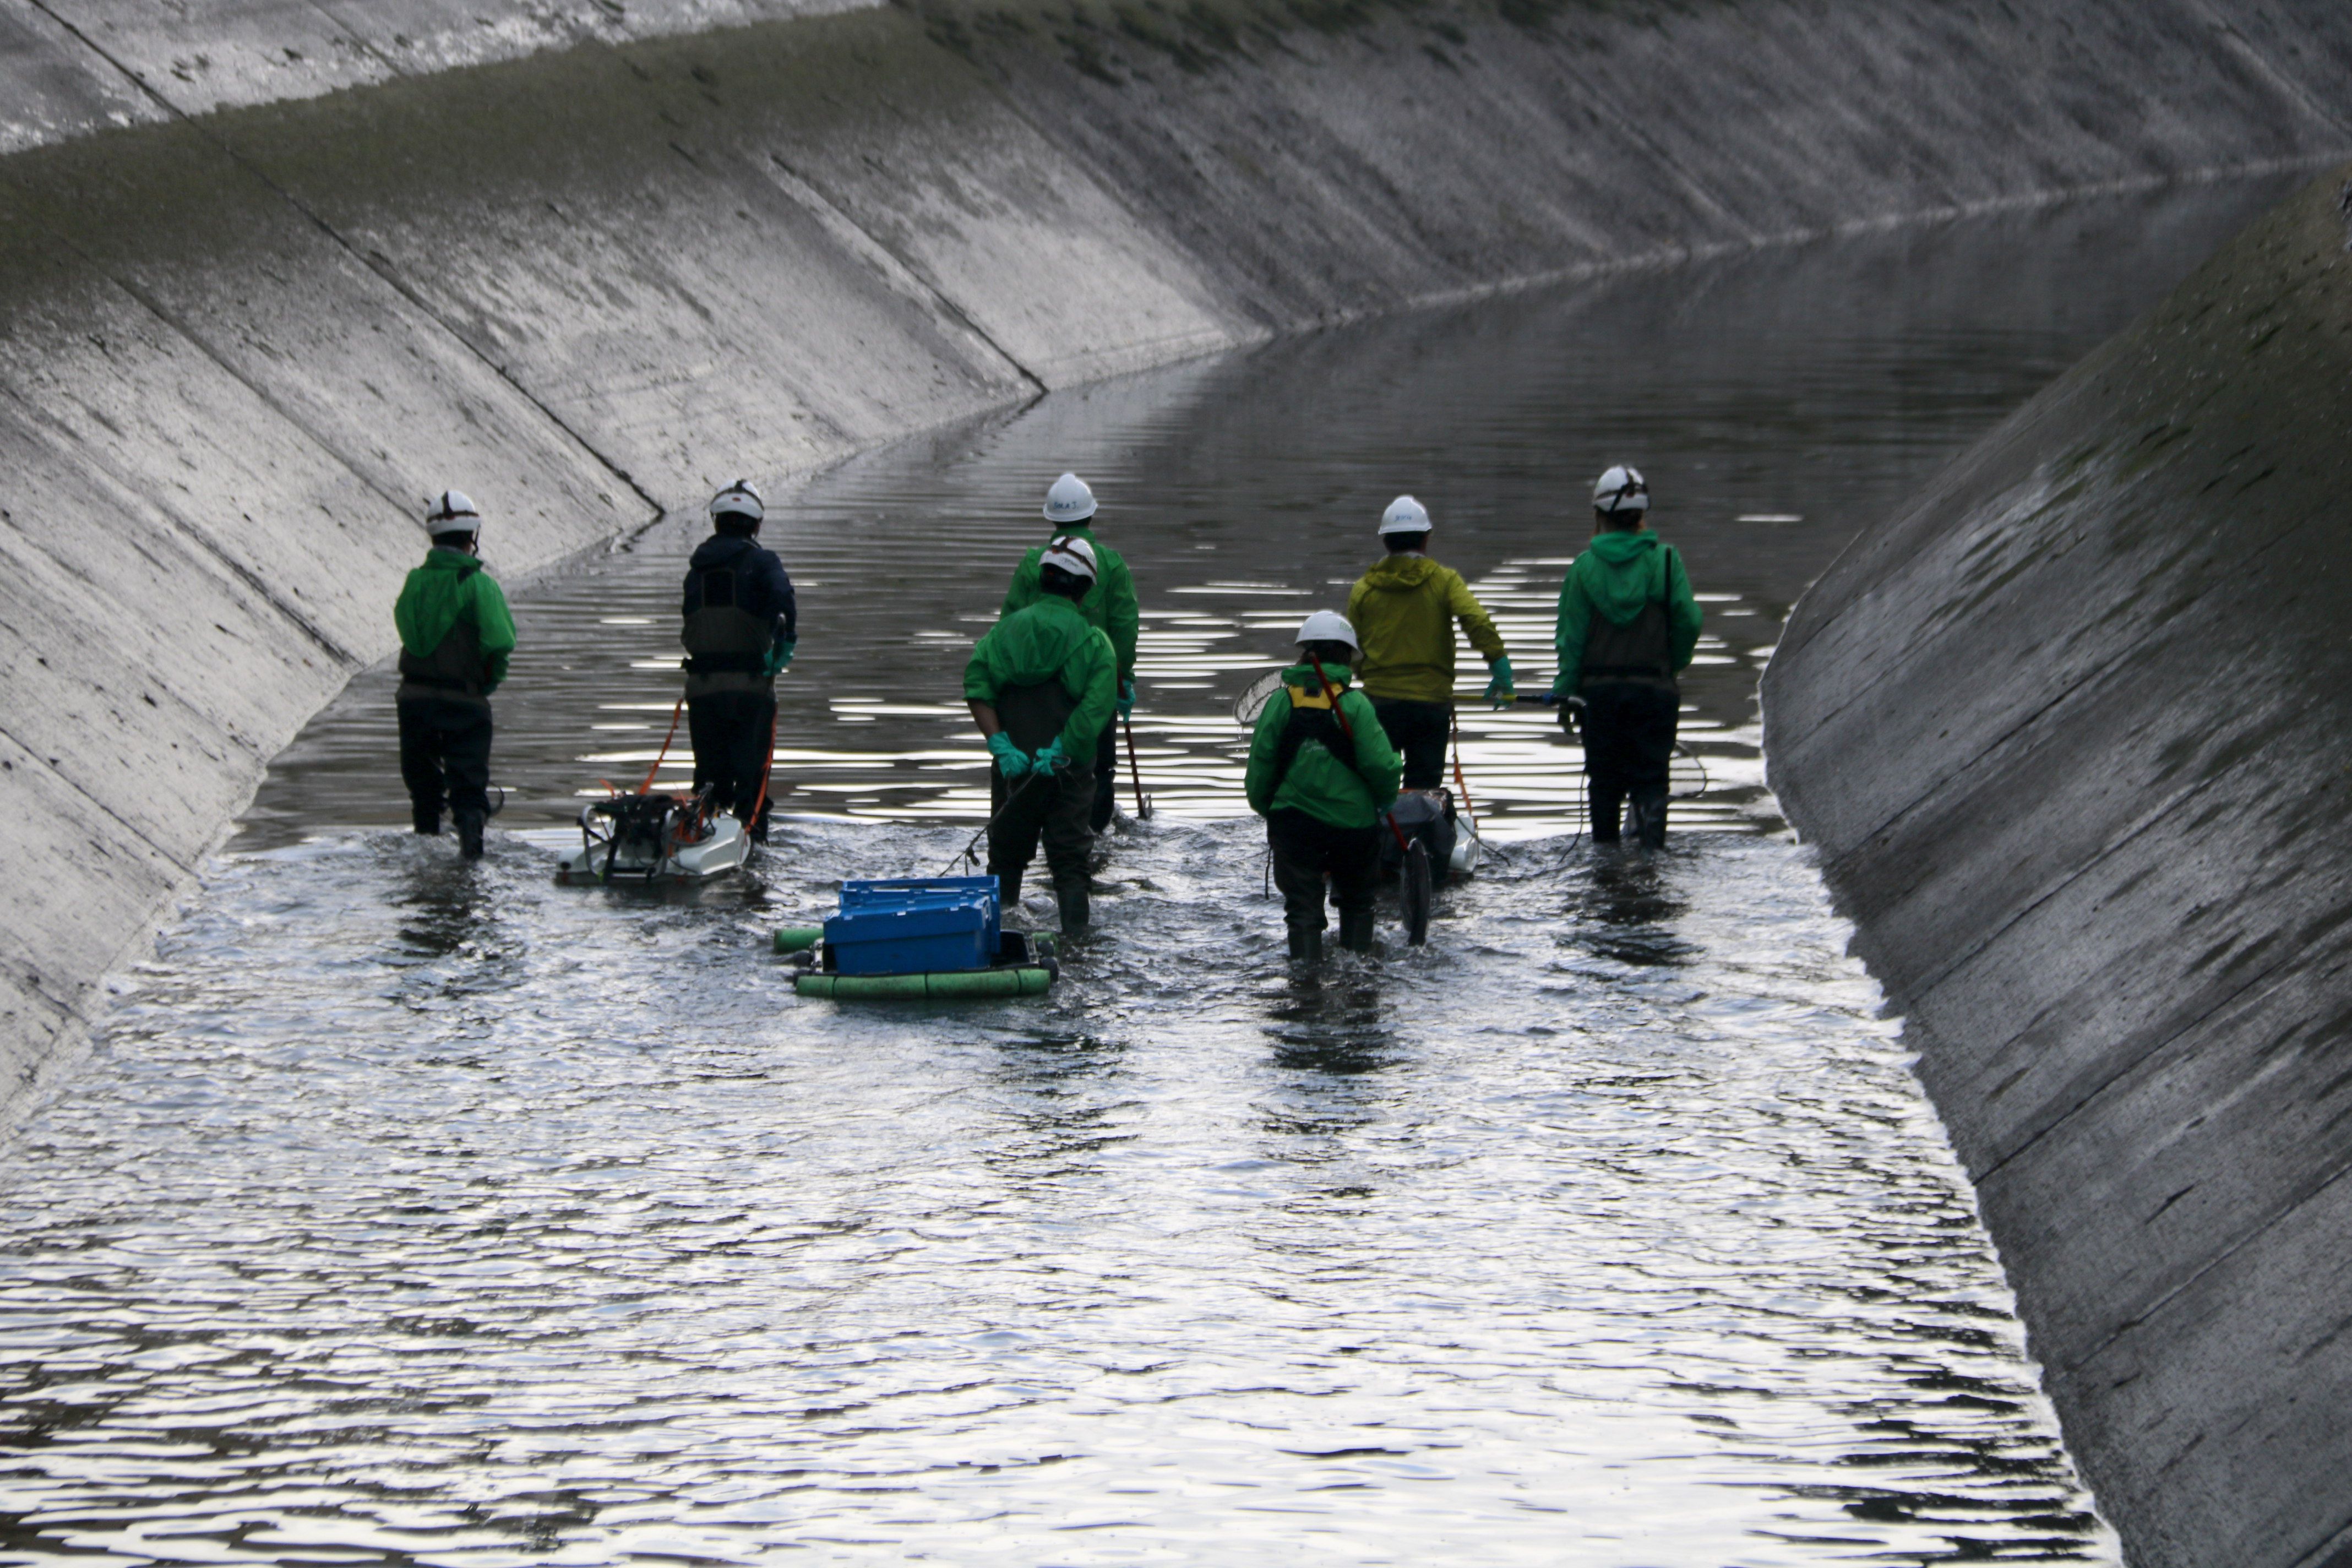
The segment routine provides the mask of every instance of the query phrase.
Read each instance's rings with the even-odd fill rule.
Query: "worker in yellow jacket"
[[[1433,524],[1425,507],[1408,495],[1397,497],[1383,514],[1379,531],[1388,554],[1353,584],[1345,612],[1362,648],[1359,670],[1362,691],[1371,701],[1383,731],[1403,756],[1403,788],[1429,789],[1440,786],[1453,720],[1456,623],[1489,666],[1488,700],[1507,700],[1514,693],[1513,673],[1500,633],[1459,574],[1427,557],[1426,549]]]

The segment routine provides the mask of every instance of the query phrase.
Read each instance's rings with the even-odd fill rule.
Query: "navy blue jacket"
[[[690,616],[702,608],[700,573],[714,568],[732,569],[736,577],[739,606],[753,616],[770,619],[782,641],[796,641],[796,605],[793,586],[779,557],[747,536],[718,534],[705,541],[693,553],[685,583],[682,614]]]

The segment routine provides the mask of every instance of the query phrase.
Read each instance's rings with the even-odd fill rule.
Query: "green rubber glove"
[[[779,640],[772,647],[768,656],[763,672],[765,676],[772,678],[787,668],[792,662],[796,645],[796,640]]]
[[[1515,694],[1515,683],[1511,666],[1507,656],[1498,656],[1490,666],[1490,680],[1485,691],[1486,699],[1498,706],[1507,703]]]
[[[1123,721],[1130,718],[1136,701],[1136,690],[1132,677],[1119,680],[1117,705],[1118,716]]]
[[[1060,740],[1057,738],[1037,752],[1031,765],[1038,773],[1049,773],[1067,769],[1071,764],[1071,759],[1063,748]]]
[[[1000,731],[987,739],[987,746],[1000,772],[1008,781],[1020,779],[1028,774],[1032,767],[1031,759],[1013,741],[1009,734]]]

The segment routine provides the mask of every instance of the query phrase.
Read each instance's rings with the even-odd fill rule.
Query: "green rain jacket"
[[[1106,631],[1115,650],[1118,679],[1131,680],[1136,662],[1139,626],[1139,610],[1131,574],[1119,553],[1097,541],[1089,528],[1073,526],[1055,534],[1086,540],[1094,550],[1097,564],[1097,581],[1076,604],[1088,623]],[[1006,616],[1049,597],[1041,585],[1041,563],[1046,545],[1031,548],[1015,570],[1000,612]]]
[[[1253,810],[1263,816],[1279,809],[1297,809],[1339,827],[1370,827],[1398,796],[1402,760],[1388,739],[1366,695],[1349,687],[1349,671],[1342,666],[1322,665],[1323,676],[1339,695],[1338,707],[1355,740],[1352,768],[1322,742],[1300,743],[1277,791],[1274,777],[1281,741],[1296,706],[1325,706],[1323,692],[1311,667],[1303,663],[1284,672],[1284,684],[1265,704],[1254,731],[1245,777],[1245,794]]]
[[[1618,627],[1631,624],[1649,603],[1663,603],[1666,609],[1672,669],[1678,673],[1690,663],[1703,620],[1678,552],[1646,528],[1633,531],[1604,531],[1574,561],[1565,577],[1559,602],[1555,639],[1559,671],[1552,691],[1562,698],[1578,694],[1592,616],[1596,612]]]
[[[1037,685],[1055,679],[1076,705],[1058,737],[1064,753],[1090,767],[1098,736],[1113,711],[1117,691],[1116,659],[1108,637],[1067,599],[1049,594],[1032,605],[1004,616],[981,639],[965,668],[964,689],[967,699],[994,706],[1005,687]]]
[[[485,667],[483,689],[486,695],[504,679],[516,641],[515,628],[503,592],[478,558],[464,551],[434,546],[422,565],[409,573],[394,608],[395,624],[404,651],[420,659],[430,658],[461,617],[470,616],[478,633]]]
[[[1352,586],[1345,612],[1363,650],[1360,666],[1364,692],[1374,699],[1450,703],[1454,695],[1455,663],[1454,623],[1458,621],[1475,648],[1490,661],[1505,653],[1504,642],[1489,616],[1458,573],[1422,555],[1407,552],[1386,556]]]

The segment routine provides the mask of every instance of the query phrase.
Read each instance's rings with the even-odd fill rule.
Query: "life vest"
[[[443,697],[486,703],[486,662],[482,652],[479,629],[470,608],[461,613],[431,654],[420,657],[403,649],[397,663],[403,684],[395,697]],[[461,581],[481,568],[478,562],[463,569]]]
[[[1301,747],[1310,743],[1320,744],[1352,773],[1358,773],[1354,746],[1334,707],[1346,689],[1333,686],[1327,696],[1324,690],[1286,684],[1282,689],[1292,706],[1275,753],[1272,795],[1279,792]]]
[[[1620,626],[1595,611],[1588,632],[1580,676],[1581,682],[1617,682],[1677,689],[1673,668],[1671,626],[1665,601],[1672,546],[1662,546],[1657,552],[1657,579],[1654,590],[1632,622]]]
[[[739,575],[731,565],[689,571],[688,590],[699,603],[685,615],[681,640],[687,651],[688,695],[706,695],[723,690],[756,690],[771,684],[765,670],[774,642],[772,617],[759,616],[739,606]]]

